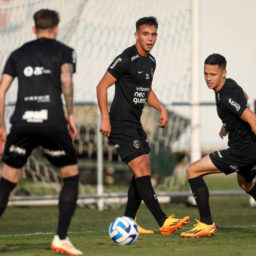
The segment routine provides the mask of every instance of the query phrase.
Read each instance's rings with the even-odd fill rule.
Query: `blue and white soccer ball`
[[[130,245],[135,242],[139,235],[138,227],[136,223],[132,218],[124,216],[120,217],[118,217],[110,224],[109,229],[109,235],[113,242],[114,242],[119,245]]]

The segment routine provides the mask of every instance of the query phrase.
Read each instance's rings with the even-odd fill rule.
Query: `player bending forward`
[[[123,53],[116,57],[99,83],[97,89],[98,102],[102,117],[100,132],[109,138],[110,143],[114,146],[121,158],[129,167],[134,175],[131,180],[130,186],[128,192],[128,200],[124,215],[134,219],[142,200],[143,200],[159,225],[161,234],[168,235],[185,225],[189,220],[189,216],[182,219],[176,219],[173,214],[169,217],[162,211],[150,180],[151,171],[149,161],[149,154],[150,150],[147,137],[144,131],[140,120],[143,108],[146,102],[160,112],[158,125],[163,128],[167,126],[168,122],[168,117],[166,109],[160,103],[151,87],[156,64],[154,57],[150,53],[157,38],[157,32],[158,24],[155,17],[146,17],[139,19],[136,23],[136,33],[135,31],[136,44],[123,51]],[[108,110],[107,89],[114,84],[115,82],[115,95],[109,114]],[[140,233],[153,233],[153,231],[144,230],[140,227],[139,229]]]
[[[204,175],[222,172],[227,175],[237,171],[237,179],[239,186],[256,200],[256,187],[253,181],[256,173],[254,167],[256,163],[256,115],[251,111],[247,105],[247,101],[248,97],[241,87],[233,79],[226,79],[226,59],[222,56],[218,54],[212,54],[205,60],[204,67],[204,75],[207,86],[215,91],[217,111],[218,115],[222,121],[223,125],[219,133],[221,139],[228,134],[228,142],[229,148],[222,150],[216,151],[193,163],[187,169],[187,174],[189,182],[199,210],[200,218],[194,228],[180,234],[184,237],[197,237],[214,235],[217,231],[216,226],[212,219],[209,204],[209,194],[208,189],[203,179]]]
[[[34,15],[35,27],[32,28],[36,36],[36,40],[26,43],[11,54],[5,65],[0,85],[0,141],[6,142],[3,157],[4,162],[0,184],[0,216],[3,214],[8,202],[9,195],[19,181],[21,171],[33,149],[38,146],[43,146],[45,156],[54,166],[58,167],[63,180],[63,185],[59,199],[59,218],[57,232],[52,242],[51,247],[53,251],[61,252],[71,255],[82,255],[82,252],[74,247],[68,238],[67,233],[70,222],[76,208],[76,203],[78,195],[78,188],[79,176],[76,156],[72,141],[77,135],[73,111],[73,90],[72,75],[75,70],[76,59],[74,50],[71,48],[55,40],[58,32],[59,15],[54,11],[46,9],[38,10]],[[12,127],[10,133],[7,138],[4,120],[5,95],[12,82],[15,77],[18,77],[18,95],[14,113],[11,119]],[[61,95],[63,92],[65,98],[71,137],[68,131],[62,105]]]

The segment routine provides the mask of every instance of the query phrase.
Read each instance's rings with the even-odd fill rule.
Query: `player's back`
[[[11,122],[15,124],[19,124],[23,125],[27,124],[54,125],[62,125],[66,123],[62,106],[61,93],[60,68],[63,63],[72,63],[72,59],[73,49],[55,40],[46,38],[41,38],[27,43],[13,52],[7,61],[4,72],[18,78],[18,90],[17,101],[15,111],[12,117]]]

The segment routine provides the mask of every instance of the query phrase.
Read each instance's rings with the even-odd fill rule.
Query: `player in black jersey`
[[[110,143],[113,144],[119,155],[132,171],[134,175],[131,181],[128,193],[128,200],[124,215],[134,219],[141,202],[143,200],[155,218],[160,227],[160,232],[164,235],[168,235],[184,225],[189,221],[189,216],[182,219],[176,219],[172,214],[169,218],[161,209],[158,200],[151,183],[150,177],[151,173],[149,161],[149,155],[150,149],[148,143],[147,137],[144,131],[140,120],[143,108],[146,103],[160,111],[158,126],[163,128],[167,126],[168,122],[168,117],[166,109],[160,103],[151,86],[156,65],[156,61],[150,52],[154,45],[157,38],[157,32],[158,24],[155,17],[145,17],[140,19],[136,23],[136,33],[135,31],[136,44],[126,49],[120,55],[116,57],[99,83],[97,89],[98,102],[102,117],[100,132],[109,138]],[[114,84],[115,82],[115,96],[109,113],[108,114],[107,93],[107,89]],[[147,230],[139,228],[140,233],[147,233]]]
[[[7,205],[10,192],[14,189],[19,180],[22,168],[26,162],[33,149],[38,146],[42,146],[46,157],[52,164],[59,168],[60,173],[63,179],[63,185],[59,199],[59,218],[57,232],[52,242],[51,246],[52,250],[72,255],[82,255],[82,252],[74,247],[67,237],[67,231],[72,217],[75,211],[78,194],[78,189],[79,175],[75,150],[71,139],[76,137],[77,133],[73,111],[73,90],[72,75],[75,71],[76,65],[75,51],[71,48],[61,43],[56,40],[58,29],[59,17],[58,13],[52,10],[43,9],[38,11],[34,15],[35,26],[33,29],[37,39],[24,44],[16,50],[12,52],[5,65],[0,85],[0,141],[6,142],[3,154],[3,163],[2,176],[0,182],[0,216],[2,215]],[[4,120],[5,100],[5,96],[7,91],[16,76],[18,79],[18,94],[14,113],[11,119],[12,127],[9,135],[7,136]],[[65,117],[62,105],[61,93],[63,93],[65,99],[67,112],[67,119]],[[67,126],[67,121],[69,125],[69,132]]]
[[[187,169],[187,175],[191,188],[199,209],[200,219],[193,229],[180,234],[184,237],[193,237],[210,236],[215,234],[217,230],[215,225],[212,220],[209,203],[209,194],[208,189],[203,179],[204,175],[223,172],[227,175],[237,171],[237,179],[238,183],[242,189],[256,199],[256,187],[253,181],[256,173],[256,115],[250,109],[247,104],[248,97],[241,87],[233,79],[226,79],[226,59],[222,56],[218,54],[212,54],[205,60],[204,71],[205,80],[209,88],[215,90],[216,100],[217,112],[223,124],[219,134],[221,138],[228,135],[228,149],[216,151],[193,163]]]

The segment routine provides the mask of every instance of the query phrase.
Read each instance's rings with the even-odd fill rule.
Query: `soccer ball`
[[[136,223],[132,218],[124,216],[120,217],[118,217],[110,224],[109,229],[109,235],[113,242],[114,242],[119,245],[130,245],[135,242],[139,235],[138,227]]]

